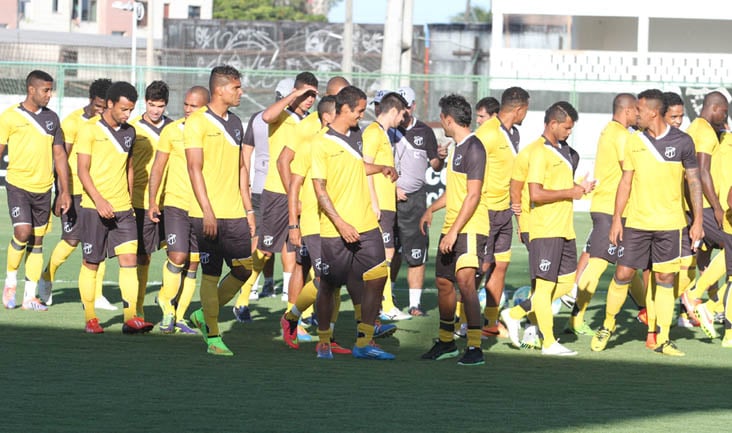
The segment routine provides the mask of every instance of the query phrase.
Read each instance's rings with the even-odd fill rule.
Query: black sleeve
[[[465,171],[468,180],[484,180],[486,160],[486,155],[485,148],[481,142],[477,139],[471,140],[470,144],[463,158],[464,163],[466,164]]]
[[[681,156],[682,161],[682,165],[685,169],[689,169],[698,168],[698,163],[695,150],[695,146],[691,137],[687,135],[685,138]]]
[[[430,160],[438,158],[437,147],[437,140],[432,128],[423,123],[423,137],[428,160]]]
[[[242,144],[247,146],[254,147],[255,145],[253,126],[254,120],[259,113],[254,113],[250,118],[248,123],[247,128],[242,141]]]

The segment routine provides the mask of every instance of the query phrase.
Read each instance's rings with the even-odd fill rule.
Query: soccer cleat
[[[374,331],[373,338],[385,338],[390,336],[394,334],[397,330],[396,325],[390,324],[382,324],[377,320],[374,325]]]
[[[677,321],[677,327],[684,328],[691,328],[698,327],[699,323],[690,319],[689,320],[688,314],[684,313],[681,313],[678,318]]]
[[[52,283],[42,278],[39,279],[37,287],[38,297],[42,303],[43,303],[47,306],[51,306],[53,302]]]
[[[251,312],[248,306],[234,306],[232,310],[235,318],[239,323],[250,323],[253,321],[251,316]]]
[[[299,325],[297,327],[297,334],[298,342],[311,342],[313,341],[313,337],[307,331],[303,326]]]
[[[317,359],[333,359],[332,345],[328,342],[317,343],[316,347]]]
[[[457,364],[463,366],[476,366],[485,364],[483,353],[481,347],[467,347],[464,352],[462,357],[458,360]]]
[[[258,300],[259,298],[259,293],[257,289],[255,288],[254,288],[250,291],[249,300]]]
[[[421,317],[426,316],[426,312],[421,308],[421,304],[417,306],[411,306],[408,310],[408,314],[414,317]]]
[[[606,328],[603,326],[598,329],[591,341],[591,350],[597,352],[605,350],[606,347],[614,331]]]
[[[701,303],[696,306],[696,308],[694,311],[699,323],[702,330],[708,337],[713,339],[718,337],[718,335],[714,326],[713,315],[710,313],[705,304]]]
[[[270,297],[274,295],[274,282],[272,281],[266,281],[266,279],[263,285],[262,290],[259,294],[259,298],[261,298]]]
[[[534,349],[538,350],[542,348],[542,341],[539,336],[538,327],[535,325],[530,325],[524,330],[524,334],[521,343],[521,349]]]
[[[675,356],[679,357],[681,356],[685,356],[684,352],[680,351],[674,343],[669,340],[657,346],[653,351],[657,353],[669,356]]]
[[[579,336],[589,335],[593,335],[595,331],[588,325],[583,321],[580,325],[574,327],[570,324],[568,324],[564,331],[565,333],[569,334],[573,334]]]
[[[724,324],[726,319],[725,313],[723,312],[719,312],[714,314],[714,321],[715,323]],[[699,326],[698,323],[694,326]]]
[[[648,349],[653,350],[655,350],[657,346],[657,333],[653,332],[649,332],[647,335],[645,345]]]
[[[283,292],[281,296],[281,301],[286,303],[289,302],[289,296],[288,292]]]
[[[444,342],[438,339],[437,339],[431,349],[427,352],[422,355],[420,359],[427,360],[435,360],[437,361],[445,359],[457,357],[459,355],[459,351],[454,341],[448,342]]]
[[[24,310],[34,311],[38,311],[43,312],[48,311],[48,307],[42,303],[38,298],[34,297],[33,298],[25,299],[20,307]]]
[[[3,292],[3,305],[8,309],[14,309],[16,306],[15,296],[16,296],[16,286],[9,286],[5,285]]]
[[[169,334],[174,333],[176,329],[175,324],[175,316],[171,313],[167,313],[169,314],[164,314],[159,326],[160,331],[165,334]]]
[[[500,322],[497,322],[497,324],[493,326],[483,326],[482,331],[482,339],[486,339],[490,337],[508,338],[508,332],[504,325]]]
[[[209,342],[208,341],[208,328],[205,322],[205,318],[202,307],[194,311],[189,317],[191,323],[195,328],[199,329],[203,338],[205,343]]]
[[[334,354],[350,354],[352,353],[351,349],[349,349],[340,345],[334,340],[331,339],[330,345],[331,347],[331,352]]]
[[[647,309],[643,306],[638,312],[636,317],[639,322],[645,325],[648,325],[648,316]]]
[[[94,319],[91,319],[86,322],[85,331],[86,333],[97,334],[103,333],[104,331],[99,322],[97,318],[92,318]]]
[[[542,348],[542,355],[555,356],[571,356],[578,355],[576,351],[571,350],[559,343],[559,341],[555,341],[552,345],[547,348]]]
[[[456,330],[455,330],[454,334],[456,338],[467,338],[467,323],[461,323],[458,329]]]
[[[95,308],[98,309],[106,310],[111,311],[115,311],[119,308],[118,307],[112,304],[107,298],[102,295],[98,298],[95,299]]]
[[[176,333],[186,334],[190,335],[194,335],[198,334],[198,331],[197,331],[189,325],[189,323],[184,319],[178,320],[175,324]]]
[[[280,318],[280,324],[282,331],[283,339],[288,346],[295,350],[299,349],[298,334],[297,335],[298,321],[291,321],[286,318],[286,313]]]
[[[152,323],[148,322],[141,318],[136,316],[124,322],[122,329],[123,334],[131,334],[146,333],[152,330],[154,326]]]
[[[396,359],[394,355],[387,352],[376,346],[372,345],[367,345],[363,347],[354,346],[352,350],[352,355],[356,358],[360,359],[383,360],[391,360]]]
[[[403,312],[395,306],[388,311],[381,311],[379,316],[381,320],[386,321],[393,321],[408,320],[412,318],[412,315]]]
[[[680,299],[689,317],[689,319],[698,321],[699,320],[695,312],[695,309],[697,305],[701,304],[702,301],[698,299],[694,299],[690,298],[688,289],[686,292],[682,293]]]
[[[570,294],[566,294],[560,297],[560,299],[561,303],[565,305],[568,309],[572,310],[573,309],[576,302],[576,298]]]
[[[512,318],[510,315],[510,309],[504,309],[500,315],[502,320],[506,327],[508,334],[508,336],[512,343],[515,347],[520,348],[521,346],[519,339],[520,320]]]
[[[220,336],[208,338],[207,345],[208,343],[207,353],[210,354],[220,356],[233,356],[234,354],[225,344]]]

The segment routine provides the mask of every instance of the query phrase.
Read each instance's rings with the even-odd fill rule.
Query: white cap
[[[411,87],[405,86],[404,87],[400,87],[396,92],[400,94],[407,102],[409,104],[408,107],[410,107],[414,104],[416,100],[416,96],[415,92]]]
[[[295,81],[293,78],[284,78],[278,82],[275,91],[277,100],[281,99],[286,96],[290,94],[294,89]]]
[[[381,102],[382,98],[386,95],[392,92],[389,90],[384,89],[377,91],[372,102],[372,103],[377,104]]]

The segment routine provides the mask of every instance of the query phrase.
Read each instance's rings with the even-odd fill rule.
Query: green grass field
[[[437,432],[610,431],[625,432],[726,430],[732,423],[732,404],[724,400],[729,388],[731,351],[721,349],[718,341],[711,342],[698,330],[672,329],[672,337],[687,354],[685,358],[668,358],[653,354],[644,347],[645,328],[634,320],[630,302],[619,318],[619,330],[604,353],[591,353],[588,339],[560,334],[570,313],[564,308],[555,320],[555,330],[565,344],[581,353],[576,357],[561,359],[543,357],[540,353],[515,350],[504,340],[484,340],[486,366],[472,368],[458,367],[453,360],[430,362],[418,360],[437,333],[436,291],[429,288],[422,297],[430,315],[400,323],[396,337],[379,342],[398,357],[394,362],[369,362],[341,356],[330,362],[315,359],[314,344],[302,344],[299,352],[288,349],[280,339],[278,320],[285,306],[277,297],[253,302],[254,324],[236,324],[228,307],[220,313],[226,342],[237,355],[227,359],[207,355],[201,337],[153,333],[142,336],[121,335],[121,312],[99,312],[105,335],[83,334],[83,317],[76,283],[80,262],[79,251],[58,273],[53,307],[46,313],[0,310],[1,341],[0,432],[241,432]],[[160,312],[153,302],[160,284],[163,253],[155,253],[145,307],[148,320],[160,320]],[[509,291],[528,283],[526,251],[517,243],[507,281]],[[346,302],[335,334],[343,344],[352,344],[354,328],[351,304]],[[607,272],[587,316],[592,326],[598,327],[604,314],[605,289],[610,276]],[[116,264],[108,267],[106,296],[119,304]],[[0,212],[0,244],[7,245],[11,231],[7,211]],[[589,228],[588,214],[576,215],[577,234],[582,243]],[[55,219],[53,232],[45,242],[45,254],[48,258],[59,237],[59,222]],[[405,307],[408,297],[402,272],[396,293],[400,305]],[[427,287],[433,286],[433,265],[427,269]],[[2,189],[0,200],[5,208],[5,193]],[[196,295],[192,308],[199,307]]]

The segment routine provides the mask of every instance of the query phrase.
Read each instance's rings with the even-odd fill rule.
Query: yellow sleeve
[[[6,111],[0,115],[0,144],[4,145],[8,144],[9,137],[11,134],[11,126],[8,120],[8,112]]]
[[[82,126],[79,131],[76,137],[76,140],[74,145],[74,149],[76,153],[81,154],[92,155],[92,145],[94,142],[94,133],[95,123],[87,123]]]
[[[296,152],[295,156],[290,166],[292,174],[295,174],[304,177],[306,177],[311,167],[311,162],[312,158],[311,153],[306,150],[307,145],[302,145],[304,146],[300,146],[300,151]]]
[[[172,150],[171,141],[172,132],[171,128],[176,128],[178,124],[171,123],[165,127],[161,133],[160,138],[158,144],[157,150],[163,153],[170,154]]]
[[[203,149],[203,118],[199,115],[193,114],[186,122],[184,128],[184,149]]]
[[[311,179],[322,179],[327,180],[327,169],[326,154],[323,148],[323,144],[324,143],[320,142],[313,145],[312,155],[311,162]]]
[[[363,149],[363,156],[366,157],[367,156],[375,159],[379,149],[381,142],[380,138],[377,134],[380,132],[378,127],[376,128],[369,126],[364,131],[362,135]]]
[[[528,160],[529,160],[528,169],[526,180],[527,183],[533,183],[544,184],[546,160],[546,153],[543,148],[537,148],[530,153]]]
[[[636,141],[641,139],[636,136],[637,135],[632,135],[628,140],[624,147],[623,170],[626,171],[633,171],[635,170],[632,159],[632,153],[631,149],[635,144]]]

